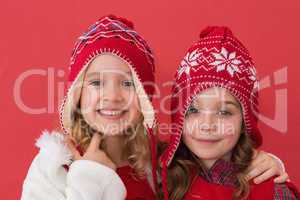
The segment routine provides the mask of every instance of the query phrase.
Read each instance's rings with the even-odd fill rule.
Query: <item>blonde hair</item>
[[[143,117],[140,122],[134,128],[130,128],[128,132],[125,135],[125,149],[126,147],[129,153],[127,159],[129,164],[134,170],[134,176],[138,178],[143,178],[146,174],[146,169],[151,159],[151,155],[149,138],[147,137],[147,133],[145,128],[143,124]],[[84,152],[85,152],[87,148],[90,143],[92,134],[96,132],[92,127],[87,124],[82,115],[78,107],[72,114],[72,118],[71,135],[75,140],[79,148]],[[103,146],[100,145],[99,148],[103,149]],[[102,140],[105,141],[105,139]]]
[[[192,153],[185,144],[181,141],[177,150],[168,169],[168,176],[167,181],[168,185],[169,199],[174,200],[183,199],[185,195],[188,191],[193,181],[198,175],[198,173],[194,174],[193,172],[199,172],[205,170],[203,166],[197,156]],[[236,168],[235,174],[237,178],[237,186],[235,191],[233,195],[233,200],[246,198],[249,194],[249,184],[246,178],[246,170],[252,160],[253,153],[253,149],[254,149],[252,140],[249,135],[242,131],[241,135],[233,151],[231,160]],[[160,191],[159,195],[161,200],[163,197],[163,193],[164,192]]]

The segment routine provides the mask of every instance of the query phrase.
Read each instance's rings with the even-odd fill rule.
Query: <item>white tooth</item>
[[[100,112],[105,115],[113,115],[111,116],[119,115],[123,112],[121,111],[115,111],[101,110]]]

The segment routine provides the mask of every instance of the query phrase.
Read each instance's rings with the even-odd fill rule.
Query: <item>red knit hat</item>
[[[162,155],[160,159],[163,169],[163,183],[166,189],[167,167],[171,161],[179,144],[181,139],[185,115],[195,96],[206,89],[213,87],[221,87],[227,89],[241,104],[246,132],[250,135],[255,143],[256,147],[260,146],[262,142],[262,137],[257,127],[258,97],[257,92],[258,82],[256,76],[256,71],[252,60],[246,48],[234,36],[229,28],[225,27],[208,27],[200,33],[200,40],[191,46],[188,50],[186,55],[182,61],[175,77],[175,83],[172,90],[171,107],[172,111],[171,122],[177,126],[172,132],[169,145],[166,150]]]
[[[141,110],[144,116],[144,125],[147,127],[152,128],[155,122],[154,110],[151,101],[154,91],[153,82],[154,84],[154,61],[152,51],[144,39],[134,30],[133,23],[124,18],[117,17],[113,15],[109,15],[99,19],[81,36],[79,38],[75,45],[70,62],[70,71],[69,78],[70,86],[61,108],[61,115],[60,119],[62,127],[65,133],[69,133],[72,122],[73,112],[79,101],[84,74],[89,64],[99,55],[108,53],[117,56],[127,63],[131,70],[134,82],[141,106]]]

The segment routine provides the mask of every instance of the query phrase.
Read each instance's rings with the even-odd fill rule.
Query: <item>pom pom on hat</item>
[[[233,34],[232,32],[229,28],[225,27],[213,26],[208,26],[208,27],[201,31],[199,35],[199,38],[202,39],[206,37],[219,35],[223,35],[225,39],[227,36],[231,36],[232,38]]]
[[[98,21],[100,21],[104,18],[109,18],[113,20],[117,20],[117,21],[121,22],[127,26],[132,29],[134,29],[134,25],[133,22],[132,22],[129,20],[123,17],[116,16],[116,15],[111,14],[100,18]]]

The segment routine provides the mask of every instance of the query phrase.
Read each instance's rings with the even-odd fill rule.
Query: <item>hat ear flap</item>
[[[60,122],[63,128],[66,133],[70,134],[70,133],[72,126],[74,114],[73,114],[78,108],[78,104],[80,107],[80,99],[83,86],[84,82],[84,77],[85,73],[80,73],[80,74],[77,79],[75,79],[73,83],[69,89],[62,105],[61,106],[61,117]]]

